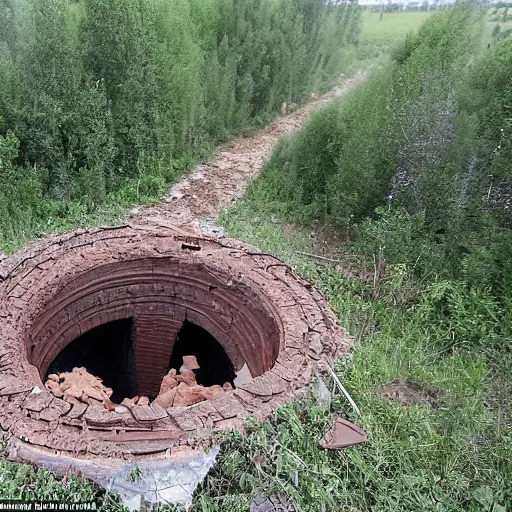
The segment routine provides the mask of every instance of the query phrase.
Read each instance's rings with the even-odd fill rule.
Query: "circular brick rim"
[[[25,443],[52,452],[84,459],[115,458],[128,460],[159,457],[191,450],[198,437],[208,437],[213,431],[242,428],[241,419],[250,415],[262,418],[305,392],[313,374],[350,349],[353,340],[336,323],[336,316],[316,288],[275,257],[260,252],[236,240],[200,238],[160,223],[152,225],[136,225],[76,231],[33,244],[15,255],[0,262],[0,427]],[[202,402],[191,407],[162,409],[156,405],[136,407],[127,413],[110,412],[101,406],[72,405],[55,397],[42,388],[41,376],[48,362],[78,329],[90,328],[91,324],[84,314],[76,323],[72,311],[60,306],[73,303],[73,297],[85,300],[96,289],[101,276],[108,275],[111,283],[116,281],[116,270],[137,269],[141,264],[145,270],[138,277],[147,277],[151,270],[158,269],[161,276],[171,276],[175,285],[180,276],[189,281],[196,278],[196,290],[209,290],[226,299],[220,306],[219,319],[224,313],[231,296],[231,306],[243,312],[242,317],[252,319],[255,332],[251,339],[253,359],[244,354],[238,338],[215,331],[221,320],[206,322],[203,317],[203,326],[218,338],[238,367],[246,360],[256,376],[252,381],[213,401]],[[180,316],[200,294],[170,310],[171,301],[161,301],[162,315]],[[117,315],[133,315],[130,304],[122,303],[120,308],[98,313],[97,317],[108,321]],[[258,360],[258,343],[267,343],[267,349]],[[236,335],[240,335],[240,328],[231,316],[231,325]],[[30,392],[37,385],[44,390],[37,395]],[[102,268],[111,268],[112,272],[97,273]],[[41,350],[41,340],[51,351]],[[201,324],[201,314],[192,320]],[[63,327],[52,339],[50,333]],[[163,295],[170,295],[164,286]],[[154,293],[154,287],[145,294]]]

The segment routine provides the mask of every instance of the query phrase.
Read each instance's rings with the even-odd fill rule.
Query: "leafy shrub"
[[[500,320],[500,311],[496,300],[489,290],[472,287],[468,288],[465,283],[452,281],[436,281],[422,293],[419,308],[420,313],[423,317],[425,322],[434,323],[442,326],[445,331],[444,343],[450,347],[457,345],[465,345],[469,347],[486,346],[498,339]]]
[[[2,0],[0,7],[0,137],[12,132],[20,143],[14,164],[26,168],[31,180],[38,180],[41,200],[60,200],[64,203],[84,201],[88,208],[96,209],[130,180],[140,181],[140,189],[132,198],[150,197],[164,188],[163,181],[175,179],[184,162],[192,163],[214,145],[249,127],[261,125],[277,114],[281,103],[302,103],[313,92],[322,92],[337,79],[345,49],[357,40],[361,22],[360,9],[355,2],[333,5],[317,0],[126,0]]]
[[[393,190],[393,179],[401,169],[410,175],[411,158],[406,155],[415,155],[419,161],[414,163],[417,187],[423,195],[435,184],[445,190],[451,173],[450,167],[434,159],[444,143],[443,152],[447,152],[453,128],[450,120],[445,121],[447,108],[452,118],[458,112],[452,91],[460,71],[471,58],[471,51],[478,49],[480,15],[466,2],[451,10],[437,13],[423,24],[417,34],[409,36],[394,52],[394,60],[389,67],[372,78],[362,87],[352,93],[342,102],[329,107],[314,117],[301,133],[289,140],[287,149],[282,148],[274,154],[272,165],[281,167],[289,177],[289,189],[295,190],[294,197],[314,216],[323,218],[339,226],[346,226],[351,218],[359,219],[372,214],[374,210]],[[409,210],[412,214],[431,203],[433,212],[427,211],[427,219],[442,216],[435,213],[444,203],[433,204],[437,194],[433,193]],[[441,168],[446,170],[447,178],[441,182],[437,177]],[[437,146],[432,146],[433,136],[438,136]],[[450,194],[443,190],[443,200]]]
[[[418,276],[435,275],[441,275],[447,271],[443,264],[444,254],[444,249],[429,232],[425,222],[425,217],[421,214],[410,215],[405,210],[379,206],[376,210],[376,218],[368,218],[352,228],[352,239],[351,250],[358,254],[366,255],[373,259],[374,256],[380,256],[389,264],[405,265],[407,272]]]

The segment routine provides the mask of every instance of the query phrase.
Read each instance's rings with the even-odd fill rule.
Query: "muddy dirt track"
[[[294,112],[277,118],[267,127],[248,136],[241,136],[218,149],[209,162],[197,165],[193,171],[173,186],[169,194],[162,203],[156,206],[142,209],[134,216],[137,222],[150,222],[165,219],[173,225],[201,232],[201,225],[210,222],[214,223],[221,211],[234,203],[243,196],[248,183],[257,177],[263,165],[270,157],[277,141],[283,136],[298,130],[305,124],[312,112],[326,106],[336,98],[342,97],[355,86],[363,81],[366,75],[364,72],[358,72],[354,77],[342,79],[339,85],[326,94],[314,100]]]

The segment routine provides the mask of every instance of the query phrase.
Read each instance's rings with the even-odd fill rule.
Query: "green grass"
[[[380,19],[380,13],[367,11],[363,11],[363,23],[362,32],[360,37],[362,42],[372,42],[391,45],[405,37],[410,31],[416,31],[419,27],[432,13],[427,11],[411,12],[395,12],[383,13],[382,19]]]
[[[510,33],[507,32],[512,30],[512,9],[502,8],[497,9],[489,9],[485,27],[485,32],[483,40],[485,46],[494,44],[499,40],[510,37]],[[499,26],[499,35],[493,35],[493,31],[498,24]]]
[[[219,462],[197,496],[195,510],[243,511],[254,487],[286,490],[306,511],[487,511],[502,512],[512,507],[512,438],[508,422],[489,406],[492,390],[490,353],[476,354],[450,345],[449,335],[443,325],[429,320],[429,300],[421,300],[431,290],[426,282],[415,288],[396,268],[382,284],[385,293],[376,299],[372,285],[365,285],[299,255],[296,251],[319,251],[305,229],[293,229],[280,214],[285,206],[273,200],[272,186],[263,177],[249,187],[246,198],[224,215],[222,221],[229,234],[281,257],[317,284],[337,311],[342,325],[349,327],[358,340],[352,358],[341,360],[337,368],[338,375],[361,410],[361,416],[357,417],[346,402],[338,396],[331,411],[323,410],[312,397],[284,408],[270,421],[254,427],[247,439],[233,439],[224,446]],[[440,408],[433,408],[426,404],[403,406],[380,397],[375,391],[378,387],[398,377],[408,377],[419,383],[439,389],[442,394]],[[318,448],[318,441],[329,424],[333,413],[343,413],[367,430],[369,442],[366,446],[327,452]],[[396,304],[391,298],[400,296],[400,291],[414,297],[404,305]],[[255,455],[263,455],[264,464],[256,465],[253,461]]]
[[[199,151],[193,152],[167,166],[161,162],[154,163],[148,172],[136,178],[125,179],[114,192],[108,194],[104,203],[99,205],[92,203],[86,195],[77,200],[57,200],[42,196],[34,204],[23,205],[13,211],[9,211],[5,218],[0,218],[0,253],[11,254],[35,239],[61,234],[79,228],[92,228],[104,225],[115,225],[125,222],[131,208],[158,204],[170,189],[183,175],[188,174],[197,163],[209,159],[215,148],[211,145],[206,145]]]
[[[384,13],[381,21],[379,13],[375,13],[364,10],[362,17],[362,29],[357,47],[347,47],[344,58],[345,62],[344,68],[348,74],[362,68],[367,69],[377,67],[381,67],[388,62],[390,50],[404,38],[407,33],[416,31],[424,20],[430,16],[432,12],[414,12]]]
[[[56,477],[43,467],[34,467],[30,465],[8,463],[0,457],[0,499],[19,499],[39,501],[39,500],[56,501],[68,503],[94,501],[100,509],[106,511],[119,510],[119,500],[117,496],[106,493],[90,482],[71,474],[65,477]],[[5,440],[0,440],[0,451],[2,455],[5,448]]]
[[[353,52],[356,58],[351,57],[351,66],[364,66],[368,68],[368,64],[380,66],[388,60],[390,50],[409,33],[416,31],[427,18],[436,11],[409,11],[384,13],[381,20],[379,12],[372,12],[365,10],[362,17],[362,29],[358,48],[348,50],[349,53]],[[495,26],[499,24],[502,33],[512,28],[512,17],[508,17],[504,22],[503,18],[506,8],[494,9],[488,9],[487,21],[485,27],[485,34],[483,38],[483,44],[493,43],[492,32]],[[512,14],[512,9],[508,9],[508,15]]]

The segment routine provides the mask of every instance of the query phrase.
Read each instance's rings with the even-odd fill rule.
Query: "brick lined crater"
[[[160,222],[153,225],[138,225],[92,230],[81,230],[34,244],[12,257],[0,262],[0,425],[17,439],[9,455],[16,460],[42,461],[49,452],[84,460],[157,458],[190,450],[198,437],[207,437],[214,431],[241,427],[241,419],[249,415],[262,418],[304,392],[313,373],[350,348],[352,341],[336,324],[336,317],[318,290],[279,260],[231,239],[216,240],[191,236]],[[216,399],[184,408],[139,405],[124,413],[108,411],[101,405],[72,405],[46,392],[42,381],[49,366],[62,349],[82,334],[100,325],[123,319],[131,319],[135,342],[135,364],[139,390],[154,395],[167,368],[176,336],[185,320],[206,329],[221,344],[237,371],[247,362],[254,379]],[[38,394],[30,393],[36,385],[43,391]]]
[[[69,282],[63,290],[48,302],[34,323],[28,338],[29,361],[39,369],[40,374],[43,378],[50,364],[61,350],[74,339],[93,328],[111,321],[134,318],[135,357],[139,391],[141,395],[156,396],[170,360],[174,341],[185,320],[192,322],[210,332],[222,345],[238,371],[246,362],[252,375],[257,376],[271,369],[279,353],[280,339],[279,325],[270,305],[249,286],[241,282],[233,282],[230,274],[219,268],[216,272],[197,262],[163,257],[137,259],[101,265],[83,273]]]

